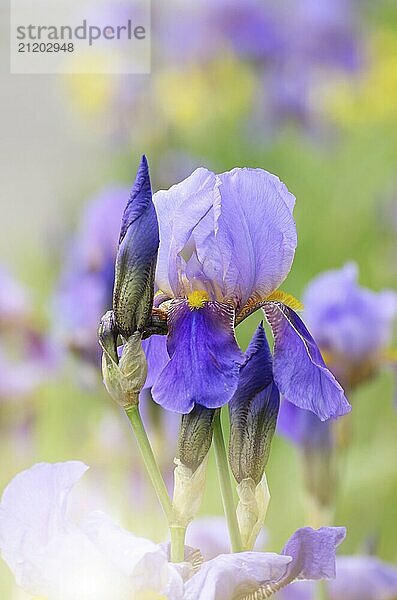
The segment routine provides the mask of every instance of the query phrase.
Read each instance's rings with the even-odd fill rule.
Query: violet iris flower
[[[275,383],[280,393],[297,406],[313,411],[322,421],[349,412],[350,407],[340,386],[327,368],[313,339],[300,318],[290,305],[290,297],[278,289],[286,277],[291,267],[297,242],[295,225],[292,214],[295,198],[277,177],[261,169],[238,168],[219,175],[201,167],[183,181],[166,191],[159,191],[153,196],[160,232],[160,241],[155,280],[159,292],[155,298],[155,310],[167,320],[167,355],[162,351],[162,364],[156,364],[157,352],[148,353],[149,370],[157,374],[152,389],[153,399],[165,408],[182,413],[189,413],[196,404],[209,408],[217,408],[229,402],[236,391],[244,357],[235,339],[234,328],[248,315],[262,307],[272,328],[275,340],[273,368]],[[165,344],[158,338],[156,344]]]

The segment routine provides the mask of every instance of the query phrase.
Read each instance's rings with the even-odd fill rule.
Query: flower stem
[[[170,525],[171,545],[171,562],[175,563],[179,563],[184,561],[185,555],[185,540],[186,528],[181,526],[176,526]]]
[[[221,422],[220,410],[217,410],[214,419],[214,432],[213,436],[216,462],[224,510],[228,526],[232,552],[241,552],[243,549],[240,532],[237,520],[236,512],[227,457]]]
[[[138,405],[126,408],[126,413],[130,421],[142,456],[149,476],[165,515],[169,523],[172,521],[173,515],[172,505],[164,481],[153,452],[150,442],[148,438],[140,415]]]
[[[326,580],[319,580],[317,583],[318,596],[318,600],[329,600],[328,585]]]

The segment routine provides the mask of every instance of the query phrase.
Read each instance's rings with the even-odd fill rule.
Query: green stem
[[[213,436],[216,462],[224,510],[228,526],[232,552],[241,552],[243,549],[240,532],[237,519],[229,469],[226,452],[221,422],[220,410],[217,410],[214,419],[214,432]]]
[[[317,583],[318,596],[318,600],[329,600],[328,587],[327,581],[325,580],[319,580]]]
[[[172,523],[173,513],[172,505],[161,473],[154,455],[150,442],[148,438],[140,415],[138,406],[133,406],[126,409],[126,413],[130,421],[141,453],[148,473],[157,495],[160,503],[169,523]]]
[[[186,528],[181,526],[174,526],[170,525],[171,545],[171,562],[175,563],[179,563],[184,561],[185,555],[185,540]]]

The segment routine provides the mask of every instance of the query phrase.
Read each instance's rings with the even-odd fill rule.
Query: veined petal
[[[240,366],[244,359],[234,337],[234,311],[232,306],[216,302],[206,302],[202,308],[191,309],[186,300],[177,300],[172,302],[168,315],[168,352],[170,360],[163,370],[152,388],[153,399],[162,406],[175,412],[186,413],[190,412],[196,403],[209,408],[216,408],[228,403],[237,388]]]
[[[261,169],[238,169],[218,175],[204,169],[198,169],[184,181],[165,192],[156,192],[154,200],[159,216],[161,231],[161,243],[156,278],[157,285],[169,295],[182,296],[198,287],[206,289],[212,300],[231,302],[240,310],[250,298],[265,297],[278,288],[290,270],[296,246],[296,232],[292,212],[295,199],[277,177]]]
[[[216,175],[204,168],[199,168],[183,181],[173,186],[168,191],[160,190],[154,194],[153,201],[159,218],[160,230],[160,243],[156,273],[156,282],[159,288],[170,297],[176,296],[180,293],[179,284],[186,270],[186,264],[190,258],[189,254],[188,241],[194,228],[211,212],[216,196]],[[213,219],[207,222],[207,236],[215,228]],[[190,256],[194,249],[193,245]]]
[[[217,230],[213,236],[205,238],[195,234],[198,258],[204,266],[204,271],[208,279],[217,281],[224,299],[232,301],[237,305],[238,309],[243,307],[251,297],[265,297],[279,287],[286,277],[291,267],[297,242],[295,223],[292,214],[295,199],[278,177],[261,169],[237,168],[219,175],[220,213],[217,222]]]
[[[260,581],[278,581],[286,571],[287,566],[291,561],[291,557],[279,555],[274,553],[243,552],[234,554],[221,555],[203,564],[198,573],[185,583],[185,593],[184,600],[234,600],[234,598],[242,598],[258,589]]]
[[[75,461],[52,464],[40,463],[29,469],[18,474],[9,484],[4,491],[0,505],[0,545],[2,556],[13,572],[19,585],[25,585],[33,576],[33,566],[34,558],[40,548],[49,543],[52,538],[62,534],[67,525],[66,509],[69,495],[73,487],[88,468],[85,464]]]
[[[154,277],[159,239],[158,222],[153,202],[147,161],[143,155],[138,171],[122,220],[118,251],[116,259],[113,305],[117,324],[124,337],[128,337],[138,329],[142,329],[148,319],[152,307],[154,291]]]
[[[311,410],[322,420],[343,415],[351,410],[342,388],[328,369],[314,340],[298,315],[290,308],[279,303],[267,303],[263,309],[266,317],[272,328],[275,340],[274,353],[274,375],[277,386],[281,394],[292,403],[301,408]]]
[[[345,536],[346,530],[341,527],[325,527],[315,530],[307,527],[297,530],[287,543],[281,555],[269,553],[245,552],[227,555],[221,555],[210,561],[203,564],[199,572],[188,581],[185,586],[185,600],[254,600],[254,598],[266,598],[296,579],[312,579],[331,578],[335,576],[335,557],[336,547],[341,543]]]
[[[277,590],[296,579],[313,579],[334,578],[336,573],[335,560],[335,554],[337,546],[343,541],[346,535],[346,529],[343,527],[322,527],[316,530],[309,527],[305,527],[297,530],[288,541],[281,554],[292,557],[292,561],[288,566],[285,575],[277,583]]]
[[[255,333],[245,354],[245,359],[240,371],[240,375],[237,389],[229,405],[231,428],[229,450],[229,459],[234,476],[239,484],[243,479],[252,478],[256,485],[261,480],[270,450],[271,441],[274,433],[279,407],[279,392],[273,380],[272,358],[264,329],[261,323]]]

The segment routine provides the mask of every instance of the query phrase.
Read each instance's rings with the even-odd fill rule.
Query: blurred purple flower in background
[[[324,69],[330,77],[334,73],[344,73],[347,77],[359,70],[362,62],[362,43],[358,32],[357,3],[352,0],[304,0],[297,2],[290,0],[249,0],[243,3],[236,0],[217,0],[201,3],[197,9],[191,4],[184,6],[178,1],[167,5],[167,11],[157,22],[161,26],[158,33],[159,45],[157,49],[158,63],[161,67],[164,56],[185,70],[189,64],[200,64],[204,67],[211,61],[231,52],[241,61],[251,63],[258,73],[255,120],[268,127],[276,121],[293,120],[306,125],[315,114],[313,95],[324,82]]]
[[[360,286],[357,281],[358,269],[354,263],[348,263],[343,268],[323,273],[315,278],[305,290],[303,297],[305,319],[326,358],[327,365],[345,388],[349,389],[370,378],[386,361],[386,355],[392,338],[393,326],[397,313],[397,294],[389,289],[377,293]]]
[[[57,354],[53,341],[35,326],[32,301],[27,290],[17,281],[10,274],[4,267],[0,267],[0,400],[5,402],[25,398],[32,394],[43,381],[47,379],[50,372],[55,369],[57,362]]]
[[[331,600],[394,600],[397,596],[397,568],[393,565],[388,564],[372,556],[339,556],[336,561],[336,578],[327,583],[327,597]],[[317,596],[315,585],[309,581],[293,583],[276,595],[279,600],[315,600]]]
[[[129,190],[122,187],[108,187],[103,190],[88,203],[81,217],[78,230],[70,245],[54,300],[54,326],[63,343],[85,360],[99,364],[100,350],[97,341],[97,328],[101,315],[111,306],[114,280],[114,267],[121,220]]]

